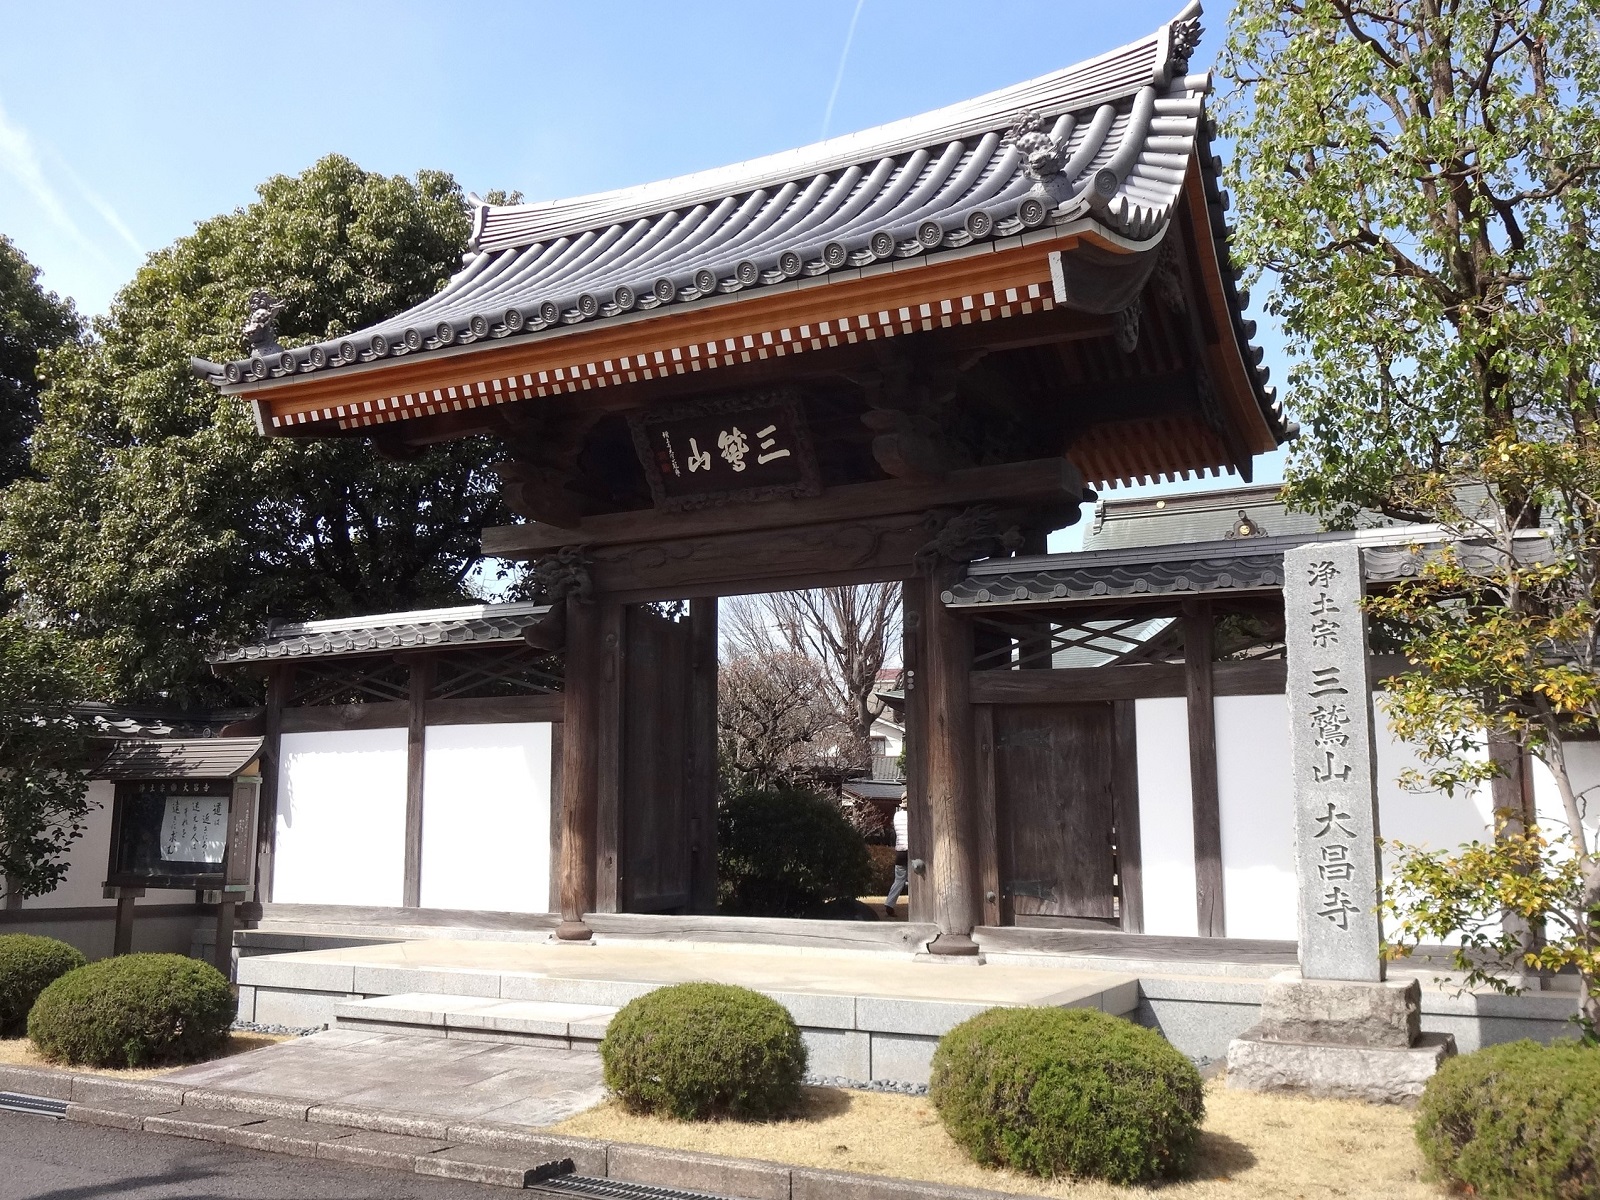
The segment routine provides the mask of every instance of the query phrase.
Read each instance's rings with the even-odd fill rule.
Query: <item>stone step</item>
[[[619,1010],[615,1007],[546,1001],[510,1000],[432,993],[404,993],[337,1002],[333,1009],[336,1028],[532,1045],[596,1051],[611,1018]]]

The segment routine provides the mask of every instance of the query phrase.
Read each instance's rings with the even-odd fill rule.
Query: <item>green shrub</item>
[[[40,993],[57,978],[85,964],[85,958],[77,949],[57,939],[25,934],[0,935],[0,1036],[18,1036],[25,1031],[27,1016]]]
[[[1184,1174],[1189,1167],[1203,1113],[1202,1081],[1194,1065],[1154,1031],[1091,1009],[1018,1008],[990,1010],[961,1024],[944,1036],[934,1054],[930,1096],[949,1134],[975,1161],[1047,1177],[1066,1175],[1129,1183]]]
[[[69,972],[48,986],[37,999],[28,1020],[28,1036],[45,1058],[66,1063],[118,1068],[198,1061],[222,1051],[238,1006],[227,979],[211,965],[176,954],[131,954],[99,961]]]
[[[1600,1196],[1600,1049],[1566,1041],[1545,1047],[1526,1040],[1492,1047],[1447,1061],[1427,1084],[1417,1110],[1416,1135],[1424,1156],[1440,1177],[1484,1197],[1567,1200]]]
[[[834,802],[806,790],[782,789],[746,791],[723,799],[718,811],[718,900],[722,912],[751,916],[802,916],[817,913],[831,902],[865,895],[872,876],[866,843]]]
[[[626,1004],[613,1018],[600,1047],[605,1082],[628,1110],[694,1121],[720,1117],[755,1120],[784,1116],[796,1107],[808,1055],[797,1027],[785,1007],[751,989],[712,983],[688,983],[659,988]]]

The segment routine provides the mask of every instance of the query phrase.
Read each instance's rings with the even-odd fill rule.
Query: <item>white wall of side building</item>
[[[1291,940],[1297,937],[1297,885],[1294,862],[1294,837],[1286,696],[1281,695],[1223,696],[1214,700],[1225,929],[1229,937]]]
[[[422,907],[541,913],[549,910],[552,726],[548,723],[429,726],[425,735],[421,899]]]
[[[282,743],[272,900],[278,903],[334,904],[397,907],[403,903],[407,754],[407,731],[403,728],[284,734]]]
[[[1144,932],[1171,936],[1197,936],[1198,926],[1186,699],[1179,697],[1136,700],[1135,705]]]
[[[1222,696],[1214,701],[1226,933],[1231,937],[1293,940],[1297,935],[1297,901],[1293,839],[1292,785],[1287,736],[1288,709],[1284,695]],[[1152,934],[1191,935],[1197,934],[1186,703],[1184,698],[1136,701],[1145,931]],[[1397,781],[1402,771],[1419,763],[1412,749],[1391,734],[1380,707],[1374,709],[1380,835],[1384,840],[1448,850],[1491,833],[1493,807],[1485,788],[1450,795],[1406,792]],[[1579,745],[1573,773],[1600,796],[1600,743]],[[1535,769],[1541,819],[1547,820],[1556,803],[1553,782],[1542,766]],[[1600,821],[1599,800],[1590,809]]]

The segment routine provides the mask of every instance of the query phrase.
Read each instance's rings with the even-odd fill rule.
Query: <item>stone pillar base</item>
[[[1452,1034],[1424,1033],[1412,1047],[1401,1048],[1272,1041],[1262,1038],[1256,1025],[1231,1042],[1227,1054],[1227,1087],[1247,1090],[1298,1093],[1315,1096],[1401,1104],[1414,1103],[1443,1061],[1457,1052]]]
[[[1250,1090],[1296,1092],[1325,1097],[1359,1099],[1383,1103],[1413,1102],[1443,1060],[1457,1052],[1452,1034],[1420,1034],[1420,984],[1416,981],[1364,981],[1305,979],[1296,971],[1274,976],[1265,989],[1260,1021],[1231,1043],[1227,1052],[1228,1087]]]

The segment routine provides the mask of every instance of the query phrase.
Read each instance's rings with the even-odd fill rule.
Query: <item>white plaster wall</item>
[[[1179,697],[1135,701],[1144,927],[1145,933],[1178,936],[1198,936],[1192,814],[1186,699]]]
[[[70,845],[65,857],[68,867],[67,874],[57,888],[45,895],[25,898],[22,902],[23,909],[43,909],[105,906],[112,907],[116,901],[105,899],[103,892],[109,861],[114,783],[96,779],[88,784],[88,798],[92,806],[85,819],[83,834]],[[193,902],[195,895],[189,890],[149,889],[138,904],[184,904]]]
[[[403,903],[407,748],[407,730],[399,729],[284,734],[281,747],[282,765],[272,896],[273,902],[397,906]]]
[[[1600,837],[1600,742],[1571,742],[1564,747],[1570,783],[1578,797],[1588,844],[1592,851]],[[1536,813],[1541,826],[1552,836],[1569,832],[1569,822],[1552,774],[1542,762],[1535,758],[1533,775]]]
[[[1297,888],[1295,872],[1292,780],[1288,746],[1288,708],[1285,695],[1222,696],[1214,701],[1222,861],[1224,874],[1224,920],[1229,938],[1297,939]]]
[[[1458,789],[1452,797],[1440,792],[1417,793],[1403,789],[1397,780],[1403,771],[1426,767],[1412,746],[1397,739],[1391,731],[1381,703],[1382,692],[1374,692],[1374,738],[1379,806],[1379,833],[1385,843],[1396,841],[1433,850],[1450,849],[1492,836],[1493,795],[1490,788]],[[1391,856],[1385,850],[1384,859],[1386,869]]]
[[[421,900],[423,907],[543,913],[549,909],[551,785],[551,725],[547,723],[430,726],[425,733]]]

